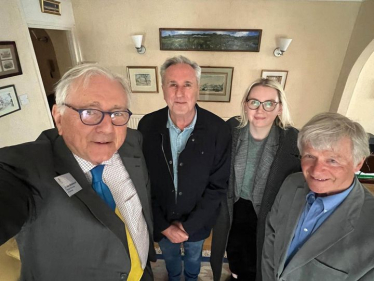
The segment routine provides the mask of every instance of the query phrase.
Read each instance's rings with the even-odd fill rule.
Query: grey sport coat
[[[283,280],[281,281],[320,280],[336,281],[374,280],[374,197],[363,187],[359,181],[355,179],[354,186],[349,195],[322,225],[312,235],[285,267],[286,255],[299,219],[305,205],[305,198],[309,190],[302,173],[296,173],[288,177],[283,184],[266,221],[265,241],[263,249],[262,276],[264,281]]]
[[[16,234],[22,264],[20,280],[55,281],[103,281],[114,281],[127,280],[131,265],[124,224],[96,193],[91,187],[75,158],[55,129],[43,132],[35,142],[0,149],[0,245]],[[149,260],[155,260],[152,235],[152,226],[149,191],[149,181],[145,163],[141,149],[142,138],[139,132],[128,129],[125,143],[118,151],[136,189],[143,208],[143,212],[150,235],[150,245]],[[83,189],[69,197],[53,178],[69,172]],[[142,280],[153,280],[152,273],[148,262]]]

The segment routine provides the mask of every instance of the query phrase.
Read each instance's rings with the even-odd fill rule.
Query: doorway
[[[64,73],[73,66],[72,59],[70,55],[67,31],[63,30],[57,30],[33,28],[29,28],[29,32],[35,53],[40,72],[49,106],[51,111],[54,102],[55,104],[54,87]]]

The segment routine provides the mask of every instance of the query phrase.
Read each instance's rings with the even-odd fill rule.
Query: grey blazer
[[[305,196],[310,191],[301,172],[288,176],[283,184],[266,222],[265,240],[263,249],[262,274],[264,281],[282,280],[286,281],[297,280],[324,280],[333,281],[374,280],[374,197],[355,178],[354,187],[348,196],[335,211],[316,231],[305,243],[292,259],[285,268],[286,253],[293,237],[294,231],[305,204]]]
[[[88,182],[73,155],[55,129],[51,129],[42,133],[36,142],[0,149],[0,245],[15,234],[19,246],[22,264],[21,273],[21,280],[28,280],[48,281],[53,280],[86,281],[118,281],[127,279],[131,266],[124,224],[97,195]],[[150,204],[148,175],[141,148],[142,137],[139,132],[128,129],[126,140],[123,146],[119,149],[119,153],[136,189],[143,208],[143,212],[148,228],[150,236],[149,260],[155,260],[152,235],[153,231]],[[69,172],[83,189],[69,198],[53,178]],[[152,272],[148,263],[142,280],[153,280]],[[28,202],[29,206],[25,213],[23,207]],[[33,194],[26,199],[24,194]],[[12,206],[11,212],[7,211],[9,205]]]

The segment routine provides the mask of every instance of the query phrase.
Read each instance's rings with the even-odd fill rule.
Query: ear
[[[364,158],[354,167],[354,171],[357,172],[362,168],[364,161],[365,163],[366,158]]]
[[[62,135],[62,126],[61,124],[62,120],[62,116],[59,110],[57,105],[55,104],[52,109],[52,115],[55,122],[56,126],[58,130],[59,135]]]

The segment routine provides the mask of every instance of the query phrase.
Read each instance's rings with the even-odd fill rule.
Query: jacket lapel
[[[333,213],[316,231],[305,243],[289,263],[283,272],[282,276],[286,275],[309,262],[327,250],[336,243],[351,233],[354,229],[355,222],[359,217],[364,198],[363,188],[356,178],[355,180],[355,186],[347,197]]]
[[[248,138],[249,130],[248,125],[242,128],[241,128],[239,132],[239,136],[237,144],[236,149],[235,157],[234,162],[235,184],[235,202],[239,197],[243,182],[245,171],[247,159],[248,149],[248,144],[249,140]]]
[[[297,188],[292,201],[290,204],[289,216],[283,227],[282,231],[283,235],[278,235],[278,241],[279,245],[274,252],[280,253],[279,258],[279,266],[278,271],[279,277],[283,270],[287,256],[288,249],[291,242],[293,238],[294,232],[297,226],[298,221],[301,214],[305,205],[305,197],[309,190],[304,180],[303,183]]]
[[[99,198],[91,187],[79,165],[73,155],[64,142],[63,138],[59,136],[54,145],[54,156],[55,170],[59,176],[68,173],[70,173],[73,177],[80,185],[83,188],[73,196],[78,198],[89,209],[96,219],[113,232],[121,241],[127,250],[128,250],[126,235],[123,235],[124,231],[124,227],[123,223],[111,209],[106,205],[104,201]]]

